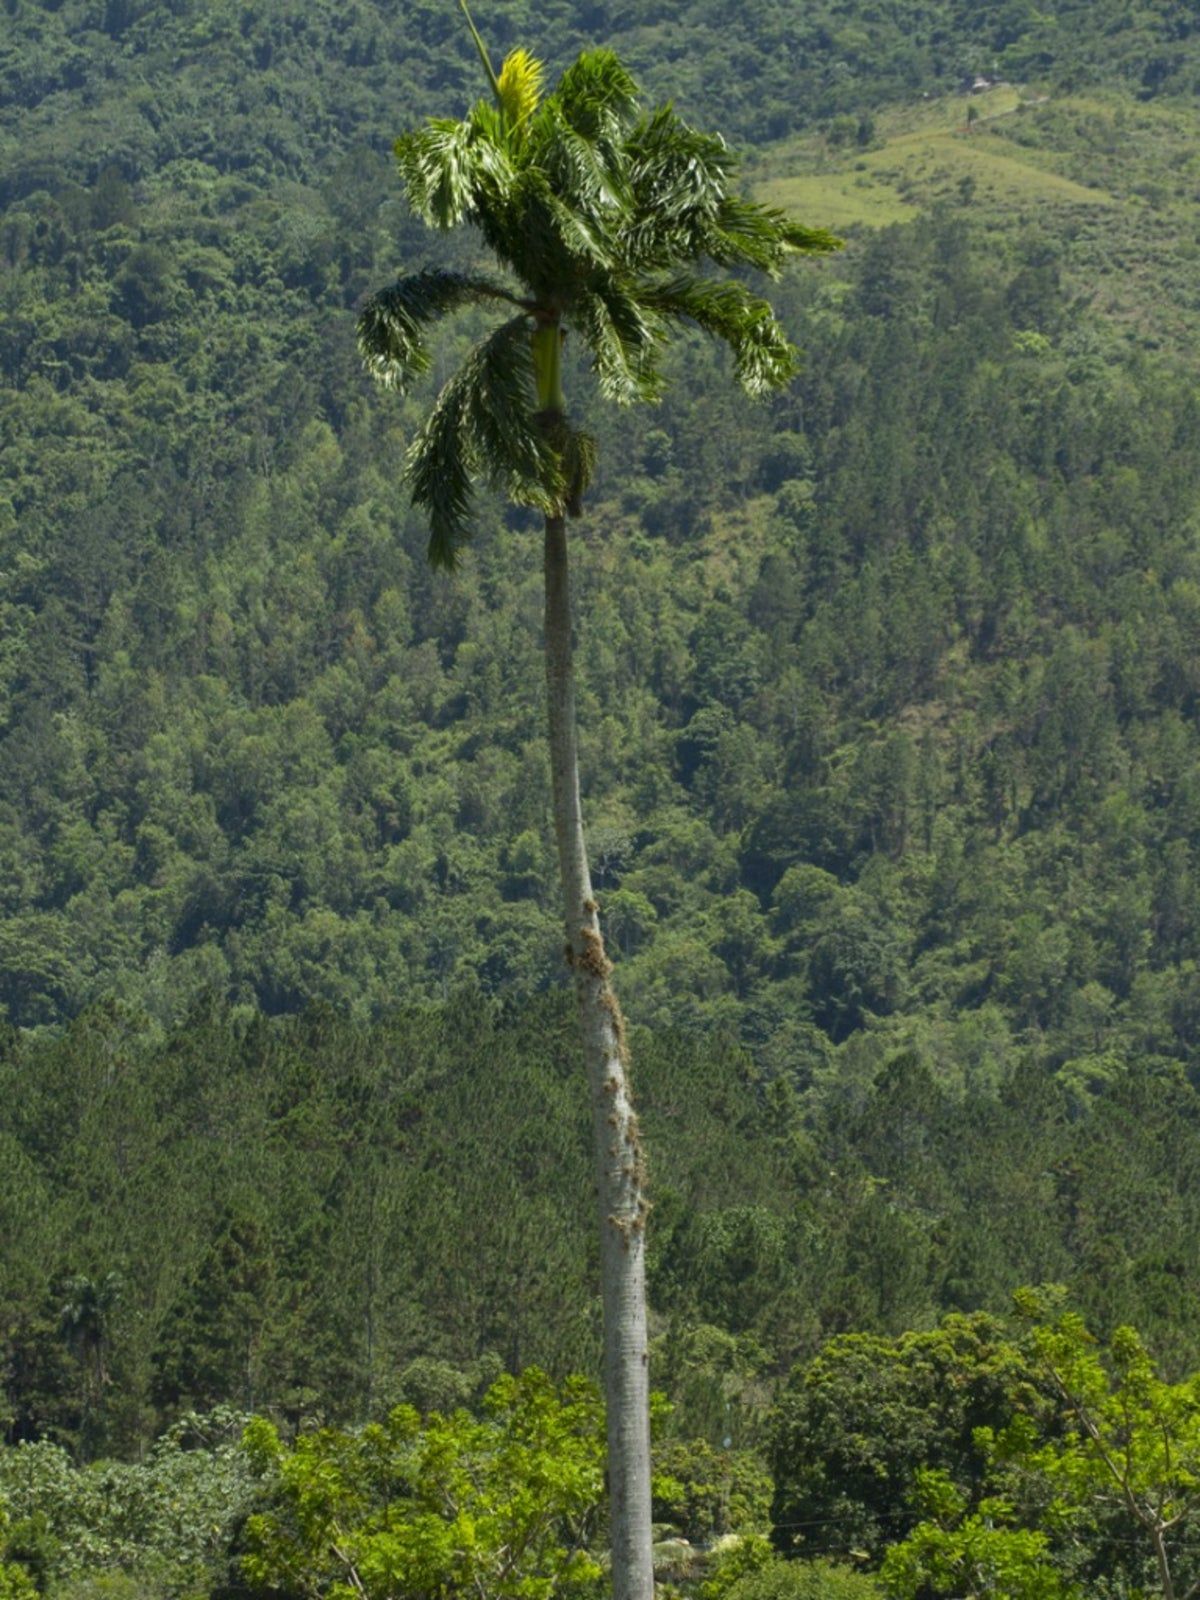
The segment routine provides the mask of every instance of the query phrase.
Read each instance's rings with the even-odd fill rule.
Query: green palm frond
[[[538,423],[533,406],[534,387],[529,318],[523,315],[512,319],[474,347],[461,369],[444,386],[427,421],[414,440],[404,469],[414,504],[426,509],[430,522],[429,560],[437,567],[454,567],[461,547],[469,539],[474,477],[484,475],[517,502],[552,512],[560,502],[564,488],[560,458]]]
[[[632,130],[626,145],[636,225],[630,241],[628,258],[646,266],[665,266],[681,255],[694,258],[704,253],[704,235],[714,224],[728,192],[728,180],[737,163],[721,137],[701,134],[685,124],[668,105],[653,112]]]
[[[431,119],[422,127],[397,139],[394,150],[412,209],[429,225],[443,229],[455,226],[465,218],[474,197],[476,166],[471,153],[472,131],[468,123],[454,119]]]
[[[567,122],[582,136],[592,141],[612,142],[626,123],[636,115],[638,88],[634,79],[613,51],[602,48],[583,53],[564,73],[554,95]]]
[[[568,316],[590,352],[602,395],[622,405],[657,399],[662,389],[655,361],[666,332],[662,321],[646,304],[640,293],[607,276],[575,294]]]
[[[664,317],[693,322],[709,335],[728,343],[733,354],[735,375],[746,393],[757,396],[787,383],[799,369],[799,354],[786,336],[769,303],[736,281],[706,279],[684,273],[643,288],[643,301]]]
[[[358,348],[368,372],[387,387],[403,389],[414,377],[428,370],[429,358],[423,341],[424,328],[441,316],[466,304],[498,302],[520,303],[517,297],[499,282],[483,276],[433,269],[410,275],[368,299],[358,319]]]
[[[644,115],[630,132],[627,143],[630,159],[639,177],[644,183],[656,178],[665,184],[687,167],[693,168],[695,177],[706,188],[721,192],[737,165],[736,158],[721,135],[701,133],[681,119],[669,103]]]
[[[641,121],[629,139],[632,208],[637,222],[625,237],[625,260],[644,269],[665,268],[706,257],[721,266],[747,266],[775,276],[790,252],[819,253],[839,248],[841,241],[826,230],[808,229],[779,210],[731,192],[730,185],[737,168],[736,158],[719,138],[696,132],[665,106]]]
[[[581,209],[576,209],[565,203],[548,182],[543,192],[543,201],[551,217],[563,248],[579,266],[589,269],[597,267],[610,269],[614,264],[614,257],[607,230],[596,225],[595,219],[586,216]]]
[[[780,219],[780,231],[791,251],[798,253],[826,254],[843,249],[845,241],[830,230],[809,227],[783,213],[777,213]]]
[[[828,231],[802,228],[779,209],[757,203],[741,196],[725,195],[711,223],[703,227],[703,253],[721,266],[750,266],[776,278],[786,257],[793,252],[822,253],[838,249],[842,242]]]
[[[540,425],[535,408],[536,387],[528,317],[522,316],[510,320],[477,348],[479,361],[469,358],[465,371],[475,370],[470,385],[469,421],[478,444],[482,469],[492,483],[503,489],[515,503],[553,511],[561,488],[560,466],[554,449]]]
[[[574,128],[557,97],[550,97],[541,107],[529,134],[532,146],[531,157],[536,161],[554,189],[569,206],[577,206],[594,219],[606,212],[613,214],[628,207],[629,196],[618,154]]]
[[[541,168],[528,168],[520,174],[514,187],[512,200],[503,217],[504,232],[488,240],[517,272],[550,296],[570,289],[575,281],[597,270],[610,271],[614,265],[614,250],[608,228],[582,209],[567,204]],[[531,259],[530,240],[537,241],[537,255]]]
[[[481,104],[464,120],[433,118],[420,128],[396,140],[394,148],[411,207],[428,225],[445,231],[471,218],[482,201],[502,197],[513,183],[515,171],[503,138],[497,136],[498,111]]]

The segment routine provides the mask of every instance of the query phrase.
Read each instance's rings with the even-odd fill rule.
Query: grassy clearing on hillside
[[[972,194],[1002,202],[1049,201],[1055,203],[1108,206],[1115,204],[1114,196],[1044,169],[1005,148],[986,131],[968,133],[964,131],[926,135],[914,134],[893,142],[873,158],[867,157],[867,168],[893,184],[902,196],[917,195],[923,202],[949,197],[968,179],[975,187]]]
[[[1150,348],[1173,348],[1194,362],[1200,323],[1200,112],[1191,101],[1144,102],[1123,94],[1093,94],[1046,102],[1013,119],[1005,131],[1009,147],[1055,164],[1066,176],[1103,186],[1120,199],[1120,208],[1104,217],[1093,212],[1067,240],[1063,263],[1099,310],[1138,343]]]
[[[757,193],[762,200],[804,217],[819,217],[822,225],[839,231],[859,227],[878,228],[912,220],[920,214],[920,207],[902,199],[890,182],[873,177],[864,172],[820,174],[771,179],[758,186]]]
[[[1124,337],[1147,348],[1175,347],[1191,360],[1200,326],[1200,110],[1184,102],[1142,102],[1121,94],[1046,97],[1003,85],[987,94],[920,102],[883,113],[863,133],[870,142],[838,144],[825,136],[792,141],[766,152],[755,169],[758,193],[771,202],[848,233],[914,220],[938,204],[957,205],[994,248],[1031,229],[1052,242],[1066,278]]]
[[[1016,145],[1004,137],[1006,125],[1022,104],[1017,90],[1005,87],[977,97],[925,102],[883,119],[882,138],[871,148],[832,149],[825,139],[794,144],[768,157],[760,190],[765,199],[808,215],[819,215],[831,225],[879,227],[910,219],[935,202],[948,199],[977,200],[1004,207],[1046,202],[1055,205],[1112,207],[1116,198],[1106,190],[1065,175],[1047,165],[1042,147]]]

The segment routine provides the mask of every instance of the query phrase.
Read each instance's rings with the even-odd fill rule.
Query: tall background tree
[[[582,53],[550,94],[543,94],[543,65],[518,47],[497,71],[467,14],[491,92],[460,120],[437,118],[397,140],[396,153],[410,204],[425,223],[440,230],[473,225],[503,275],[429,269],[403,278],[368,301],[360,318],[360,346],[369,370],[386,385],[400,386],[430,365],[423,338],[428,325],[446,312],[476,304],[513,313],[478,342],[441,391],[406,460],[406,481],[431,522],[430,561],[452,569],[468,536],[473,482],[478,475],[544,518],[545,648],[554,821],[566,927],[566,958],[574,976],[592,1107],[595,1173],[600,1220],[612,1558],[616,1600],[649,1600],[653,1590],[645,1268],[646,1172],[629,1082],[625,1026],[611,980],[589,865],[581,813],[566,521],[580,514],[595,458],[595,440],[572,420],[564,387],[570,335],[579,339],[603,396],[620,404],[654,400],[662,391],[661,357],[673,325],[690,322],[730,346],[736,378],[751,396],[785,385],[797,370],[797,356],[768,303],[736,279],[710,277],[705,267],[754,269],[775,275],[789,253],[828,251],[838,242],[734,191],[735,160],[721,137],[697,132],[666,106],[642,114],[633,78],[612,51]]]

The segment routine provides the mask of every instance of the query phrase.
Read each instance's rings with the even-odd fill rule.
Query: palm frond
[[[509,321],[474,352],[464,370],[471,372],[469,421],[480,447],[482,470],[493,484],[502,487],[515,503],[551,510],[562,487],[559,466],[554,449],[541,428],[535,409],[536,387],[528,316],[520,316]]]
[[[644,270],[666,269],[682,261],[697,261],[705,252],[705,245],[722,199],[720,189],[698,166],[691,168],[684,162],[665,164],[655,172],[638,171],[634,179],[632,207],[635,224],[624,234],[622,258],[628,265]]]
[[[443,229],[451,228],[463,220],[473,201],[476,164],[471,155],[471,130],[466,122],[455,119],[434,118],[422,127],[395,140],[394,150],[412,209],[428,224]]]
[[[727,195],[722,200],[713,219],[698,228],[697,239],[704,254],[721,266],[747,265],[776,277],[786,257],[792,253],[820,253],[838,249],[842,242],[826,230],[807,229],[779,209],[760,204],[741,196]]]
[[[733,354],[735,375],[743,388],[750,395],[760,395],[787,383],[799,369],[799,354],[787,338],[769,303],[736,281],[706,279],[685,273],[644,286],[642,293],[643,302],[664,317],[693,322],[706,333],[728,344]]]
[[[830,230],[809,227],[786,215],[781,213],[781,230],[790,249],[798,253],[822,254],[836,252],[844,247],[845,241]]]
[[[638,208],[659,218],[664,228],[689,230],[701,219],[714,219],[727,194],[730,177],[737,161],[721,136],[701,134],[682,121],[670,106],[663,106],[646,117],[631,131],[626,147],[630,168],[630,182]]]
[[[807,228],[782,211],[731,192],[730,185],[738,161],[721,139],[696,132],[665,106],[643,120],[629,137],[632,207],[638,223],[624,237],[626,261],[643,269],[663,268],[707,257],[720,266],[748,266],[775,276],[790,252],[819,253],[839,248],[841,241],[825,230]]]
[[[476,459],[475,446],[466,429],[466,398],[461,389],[461,373],[444,388],[430,414],[409,448],[404,477],[410,486],[413,505],[425,508],[431,525],[427,556],[432,566],[450,570],[457,565],[459,548],[469,537]]]
[[[622,405],[657,399],[662,389],[655,360],[665,332],[662,321],[638,294],[612,277],[607,275],[594,279],[592,285],[577,292],[570,307],[569,320],[587,345],[602,395]]]
[[[608,233],[581,211],[572,208],[547,184],[544,190],[544,200],[562,247],[576,262],[588,267],[611,268],[615,262]]]
[[[638,87],[634,79],[613,51],[601,48],[582,53],[563,74],[554,94],[567,121],[576,131],[589,140],[612,137],[622,125],[636,115]]]
[[[489,242],[522,279],[541,286],[549,293],[563,293],[574,281],[597,270],[610,271],[615,263],[613,243],[608,228],[596,218],[564,201],[541,167],[530,166],[521,171],[514,183],[508,207],[481,225]]]
[[[530,159],[536,162],[564,203],[583,210],[593,219],[602,213],[628,209],[629,194],[619,151],[580,132],[568,119],[557,97],[551,97],[543,103],[529,133],[531,146]]]
[[[471,130],[471,147],[476,169],[476,209],[505,204],[517,176],[519,154],[514,148],[514,130],[509,127],[506,116],[500,107],[480,100],[468,113],[467,122]]]
[[[415,377],[428,370],[429,360],[423,337],[425,327],[443,315],[466,304],[504,302],[519,304],[517,297],[502,284],[487,277],[434,269],[407,276],[368,299],[359,316],[357,331],[359,352],[370,375],[387,387],[402,388]]]
[[[412,209],[429,225],[445,231],[470,218],[483,196],[504,192],[515,175],[504,144],[488,121],[498,114],[481,104],[464,120],[434,118],[413,132],[398,139],[393,147]]]
[[[509,321],[476,346],[458,372],[444,386],[431,413],[410,447],[404,473],[415,505],[425,508],[430,521],[429,559],[434,566],[453,568],[461,547],[469,539],[473,480],[479,474],[502,487],[515,502],[553,511],[564,493],[560,459],[540,428],[533,407],[533,374],[528,317],[520,316]]]
[[[615,262],[611,228],[600,218],[568,205],[557,195],[545,172],[532,163],[519,169],[503,203],[481,205],[474,219],[486,244],[528,289],[531,297],[547,301],[568,298],[572,285],[595,271],[610,271]]]

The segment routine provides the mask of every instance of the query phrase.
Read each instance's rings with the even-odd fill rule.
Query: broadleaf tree
[[[350,1433],[327,1428],[300,1435],[289,1450],[270,1423],[258,1418],[246,1429],[246,1448],[263,1481],[264,1508],[247,1518],[241,1571],[255,1592],[329,1596],[333,1600],[421,1600],[472,1593],[479,1600],[542,1600],[592,1585],[601,1573],[586,1546],[602,1488],[599,1400],[590,1384],[576,1378],[560,1389],[532,1367],[518,1379],[505,1376],[490,1387],[479,1418],[463,1410],[421,1418],[413,1406],[396,1406],[385,1421]]]
[[[1200,1594],[1196,1533],[1200,1510],[1200,1376],[1169,1384],[1160,1377],[1137,1331],[1119,1326],[1102,1347],[1077,1313],[1063,1309],[1061,1288],[1019,1290],[1015,1298],[1018,1312],[1032,1324],[1023,1356],[1043,1392],[1037,1405],[1015,1404],[1005,1423],[975,1428],[973,1446],[985,1465],[982,1496],[972,1497],[942,1467],[916,1469],[914,1501],[923,1518],[904,1539],[888,1548],[880,1568],[886,1594],[897,1600],[985,1600],[1078,1600],[1083,1594],[1161,1596],[1161,1600],[1195,1600]]]
[[[595,459],[595,441],[574,422],[564,388],[564,352],[577,340],[603,397],[622,405],[654,400],[662,390],[661,358],[673,329],[690,323],[729,346],[738,383],[752,396],[785,385],[797,370],[797,355],[768,303],[739,279],[713,276],[712,268],[747,268],[775,276],[789,255],[833,250],[839,242],[735,191],[736,161],[722,138],[693,130],[669,105],[643,113],[632,76],[613,52],[602,48],[582,53],[547,93],[542,64],[518,47],[497,70],[462,1],[490,91],[460,119],[433,118],[395,143],[400,172],[412,208],[432,229],[475,228],[490,270],[416,272],[370,297],[359,316],[359,345],[369,371],[386,386],[403,387],[429,366],[425,335],[431,323],[462,306],[483,306],[502,317],[443,387],[407,456],[406,475],[414,503],[429,516],[431,563],[452,569],[469,537],[474,482],[481,477],[544,519],[545,645],[553,803],[570,966],[575,979],[593,1118],[601,1245],[612,1561],[616,1600],[648,1600],[653,1591],[645,1279],[646,1174],[631,1096],[624,1022],[612,985],[586,853],[579,790],[566,521],[580,513]]]

